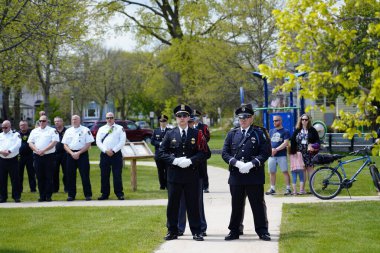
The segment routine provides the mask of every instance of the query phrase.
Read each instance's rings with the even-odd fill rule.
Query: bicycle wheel
[[[369,169],[373,180],[373,182],[378,192],[380,191],[380,175],[378,170],[376,166],[374,165],[370,165]]]
[[[310,181],[310,189],[313,194],[317,197],[324,200],[331,199],[338,195],[342,188],[341,184],[342,182],[342,178],[339,172],[335,171],[330,167],[321,167],[316,170],[311,176]]]

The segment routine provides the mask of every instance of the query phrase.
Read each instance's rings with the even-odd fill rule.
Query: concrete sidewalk
[[[177,240],[164,242],[155,252],[160,253],[175,253],[179,252],[184,253],[191,252],[224,253],[247,252],[278,253],[278,245],[283,203],[300,203],[323,202],[315,197],[289,197],[265,196],[269,225],[269,231],[271,235],[272,241],[263,241],[259,239],[254,230],[253,217],[247,200],[244,224],[245,225],[244,234],[239,240],[229,241],[225,241],[224,238],[229,232],[228,227],[231,210],[229,187],[227,182],[229,174],[227,170],[211,166],[208,166],[208,171],[210,183],[210,193],[204,194],[204,198],[206,217],[208,225],[207,233],[208,235],[203,242],[193,241],[188,226],[184,235]],[[75,201],[71,202],[63,201],[44,202],[40,203],[36,202],[31,202],[13,203],[11,202],[0,204],[0,208],[18,208],[68,206],[131,206],[154,205],[167,205],[167,199],[161,200],[132,200],[120,201],[116,200],[98,201]],[[380,200],[379,196],[359,197],[338,197],[324,202],[353,201],[368,200]],[[154,162],[143,162],[139,161],[137,165],[155,166]],[[163,233],[162,237],[166,236]]]

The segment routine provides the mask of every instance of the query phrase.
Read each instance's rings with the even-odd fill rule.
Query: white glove
[[[183,160],[187,158],[185,157],[178,157],[180,158],[175,158],[172,163],[174,165],[179,165],[179,163]]]
[[[241,169],[244,164],[245,163],[241,161],[237,161],[234,166],[238,168],[239,168],[239,171]]]
[[[178,165],[179,167],[184,168],[185,168],[189,167],[192,163],[193,162],[189,159],[185,158],[186,159],[181,160],[179,164]]]
[[[249,173],[250,169],[254,168],[253,167],[253,164],[250,162],[246,162],[248,163],[243,163],[245,164],[241,167],[243,168],[239,168],[240,173],[247,174],[245,173]]]

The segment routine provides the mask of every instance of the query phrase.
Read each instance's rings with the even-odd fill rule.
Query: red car
[[[119,125],[123,126],[126,133],[126,136],[129,141],[143,141],[143,140],[148,143],[150,143],[153,134],[153,130],[148,128],[144,128],[144,129],[140,128],[135,122],[128,120],[115,120],[115,123]],[[96,140],[96,136],[98,129],[106,124],[106,121],[96,121],[92,126],[90,129],[92,134]]]

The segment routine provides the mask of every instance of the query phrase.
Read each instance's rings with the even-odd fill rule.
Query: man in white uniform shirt
[[[6,120],[2,123],[2,128],[3,132],[0,135],[0,203],[6,202],[8,195],[7,189],[8,187],[8,173],[11,179],[12,191],[12,197],[16,203],[20,202],[21,194],[21,190],[19,177],[18,160],[19,149],[21,145],[21,138],[18,132],[11,130],[11,125],[10,121]]]
[[[45,201],[49,202],[53,200],[51,198],[53,189],[53,174],[55,166],[55,161],[54,157],[55,147],[56,144],[59,140],[59,136],[56,130],[48,126],[48,122],[47,118],[44,114],[39,120],[40,126],[32,130],[32,131],[28,139],[29,146],[33,151],[33,156],[37,179],[38,179],[38,186],[40,197],[37,201],[41,202]]]
[[[92,193],[90,179],[90,167],[88,151],[94,139],[90,131],[87,127],[80,125],[80,117],[77,115],[73,115],[71,120],[72,126],[68,129],[66,131],[63,137],[62,142],[64,144],[64,148],[68,154],[67,157],[67,167],[66,167],[68,187],[68,196],[67,201],[71,201],[75,200],[76,194],[76,171],[78,167],[80,173],[84,194],[86,201],[90,201],[92,197]]]
[[[97,200],[105,200],[109,198],[110,192],[110,178],[111,168],[112,168],[114,191],[115,194],[119,200],[124,200],[124,197],[122,181],[122,175],[123,159],[121,149],[125,144],[126,140],[126,134],[123,127],[119,125],[115,124],[114,115],[112,112],[108,112],[106,115],[107,124],[99,128],[96,137],[96,144],[101,151],[100,158],[101,180],[101,195]]]

